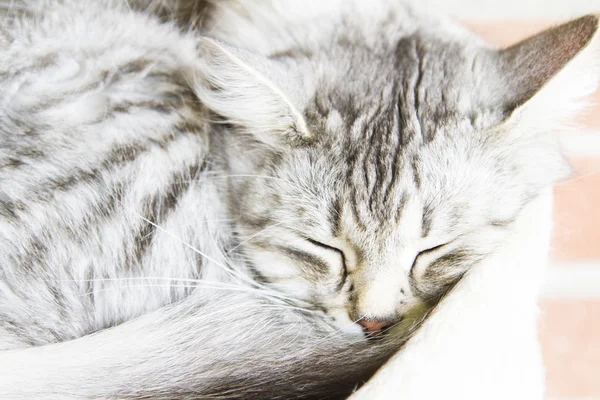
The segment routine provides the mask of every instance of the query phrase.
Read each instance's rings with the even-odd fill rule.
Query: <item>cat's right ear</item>
[[[499,87],[496,91],[501,97],[493,102],[503,104],[505,114],[510,117],[516,116],[520,120],[529,120],[529,126],[539,125],[549,126],[568,118],[580,109],[582,99],[595,91],[600,80],[600,18],[596,15],[588,15],[546,30],[495,53],[495,63],[500,74]]]
[[[263,57],[229,46],[210,38],[202,38],[199,43],[200,61],[199,68],[200,76],[195,88],[198,97],[204,105],[223,118],[225,122],[241,127],[244,131],[252,134],[259,140],[270,145],[275,146],[285,143],[289,144],[298,143],[309,140],[311,136],[303,116],[297,107],[300,97],[299,83],[294,81],[293,76],[284,66]]]

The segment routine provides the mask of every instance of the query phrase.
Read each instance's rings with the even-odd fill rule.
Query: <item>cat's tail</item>
[[[72,341],[44,346],[0,352],[0,399],[133,398],[172,399],[211,398],[244,399],[259,398],[344,398],[369,377],[384,363],[399,344],[383,341],[350,340],[305,311],[248,293],[221,293],[203,297],[193,296],[179,304],[167,307],[129,322]]]

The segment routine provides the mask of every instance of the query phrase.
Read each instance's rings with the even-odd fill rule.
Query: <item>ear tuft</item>
[[[310,134],[303,116],[298,110],[292,100],[294,92],[284,93],[282,87],[290,88],[294,86],[293,82],[286,85],[281,83],[292,75],[281,65],[262,57],[229,46],[207,37],[200,39],[199,49],[201,56],[200,70],[201,78],[196,90],[198,96],[205,106],[224,118],[226,122],[242,127],[262,141],[271,145],[282,143],[297,143],[310,139]]]

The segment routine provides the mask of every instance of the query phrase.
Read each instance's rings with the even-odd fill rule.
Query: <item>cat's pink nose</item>
[[[381,333],[381,331],[392,326],[392,323],[385,321],[375,321],[365,320],[363,319],[359,321],[358,322],[368,334],[376,334]]]

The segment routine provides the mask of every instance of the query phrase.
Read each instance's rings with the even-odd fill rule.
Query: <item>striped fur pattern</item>
[[[0,387],[0,395],[49,398],[49,387],[57,398],[265,398],[334,398],[346,395],[379,367],[404,338],[366,342],[357,321],[380,322],[410,330],[411,315],[435,305],[460,277],[502,245],[523,208],[568,171],[549,131],[574,111],[578,100],[594,89],[596,76],[588,57],[599,24],[596,17],[586,17],[504,51],[490,49],[448,21],[421,14],[409,5],[386,0],[371,3],[330,1],[316,7],[292,1],[218,2],[23,0],[4,2],[0,40],[0,355],[17,370]],[[75,357],[53,373],[47,372],[64,351],[89,357]]]

